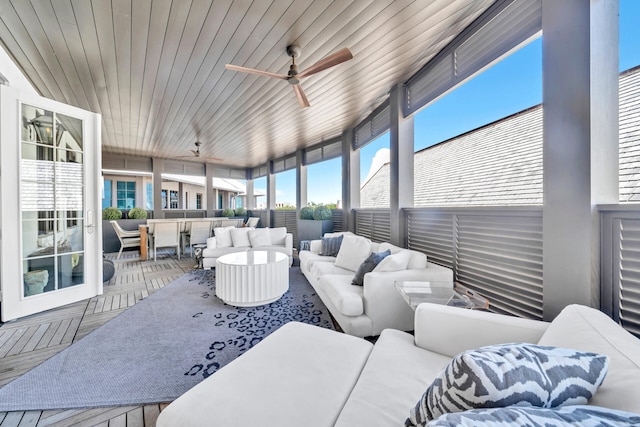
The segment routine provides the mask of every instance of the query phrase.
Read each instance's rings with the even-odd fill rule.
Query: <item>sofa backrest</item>
[[[409,263],[407,267],[409,269],[419,269],[427,267],[427,257],[424,253],[413,250],[401,248],[394,245],[390,243],[385,242],[378,245],[377,252],[382,252],[388,249],[394,254],[402,250],[409,251],[411,255]]]
[[[286,227],[278,227],[276,228],[270,228],[268,229],[270,234],[271,240],[272,245],[285,245],[286,235],[287,235],[287,231]]]
[[[610,359],[608,372],[602,385],[589,403],[593,405],[640,413],[640,345],[640,340],[629,333],[605,314],[595,309],[580,305],[569,305],[553,320],[539,341],[539,345],[554,346],[608,355]]]

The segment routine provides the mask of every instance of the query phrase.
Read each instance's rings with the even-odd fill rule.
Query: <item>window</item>
[[[149,210],[153,210],[153,184],[151,183],[147,183],[146,186],[146,209]]]
[[[163,190],[165,189],[161,190],[162,208],[163,209],[167,209],[168,205],[168,200],[167,190]]]
[[[170,209],[178,209],[178,191],[170,191]]]
[[[200,193],[196,193],[196,209],[202,209],[202,194]]]
[[[117,209],[131,209],[135,207],[135,190],[136,182],[129,182],[117,181]]]
[[[112,180],[104,180],[103,185],[103,190],[102,207],[103,209],[109,207],[111,207],[112,203]]]

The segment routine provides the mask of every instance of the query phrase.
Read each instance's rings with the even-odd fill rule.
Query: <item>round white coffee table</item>
[[[216,295],[226,303],[235,306],[254,306],[267,304],[280,298],[289,289],[289,257],[284,253],[272,251],[250,251],[227,254],[216,259]]]

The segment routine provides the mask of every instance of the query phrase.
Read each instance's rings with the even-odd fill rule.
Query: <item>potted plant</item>
[[[321,205],[315,206],[307,206],[300,209],[299,216],[297,222],[298,248],[301,247],[300,242],[304,240],[314,240],[321,239],[324,234],[327,233],[333,232],[334,228],[331,211],[327,206]]]
[[[235,214],[234,210],[232,209],[226,208],[228,209],[223,209],[221,213],[222,216],[229,218],[233,217]]]
[[[122,217],[122,212],[121,210],[114,207],[107,207],[102,210],[102,219],[105,220],[120,220]]]
[[[136,207],[128,211],[128,218],[131,219],[147,219],[147,211],[141,208],[137,207]]]
[[[239,207],[234,210],[235,217],[246,217],[247,211],[244,207]]]

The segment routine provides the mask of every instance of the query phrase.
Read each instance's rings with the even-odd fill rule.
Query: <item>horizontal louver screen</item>
[[[268,169],[266,165],[262,165],[262,166],[252,168],[251,171],[251,178],[254,179],[260,178],[268,175]]]
[[[273,227],[286,227],[288,233],[293,233],[293,241],[297,243],[297,212],[294,210],[272,210],[272,219]]]
[[[403,209],[407,219],[407,239],[409,248],[425,253],[430,261],[453,269],[455,280],[487,297],[490,301],[492,310],[528,318],[541,319],[543,306],[542,265],[542,214],[540,209],[524,210],[519,208],[515,209],[424,209]]]
[[[440,52],[405,84],[406,103],[403,112],[405,117],[417,111],[450,89],[461,83],[467,78],[541,32],[541,0],[522,0],[512,1],[498,1],[442,51]]]
[[[294,155],[284,158],[279,159],[273,161],[273,174],[286,171],[292,169],[296,168],[296,156]]]
[[[618,293],[619,303],[617,308],[618,312],[617,314],[621,324],[628,330],[638,336],[640,336],[640,220],[636,219],[623,219],[618,222],[619,226],[619,253],[614,254],[614,269],[619,269],[614,276],[614,280],[618,278]]]
[[[331,159],[336,158],[341,156],[342,142],[340,138],[338,138],[331,141],[329,141],[317,146],[306,149],[305,148],[303,161],[305,165],[308,165]]]
[[[388,99],[370,115],[356,126],[354,132],[354,140],[353,145],[355,149],[361,148],[378,137],[389,130],[390,126],[390,105]]]
[[[334,232],[338,232],[345,231],[343,225],[343,211],[340,209],[333,209],[331,210],[332,214],[332,218],[334,227]]]
[[[366,237],[375,242],[388,242],[390,239],[390,214],[389,210],[355,210],[355,234]]]
[[[256,209],[248,211],[248,216],[252,217],[256,217],[260,218],[258,225],[259,228],[270,228],[270,224],[267,224],[267,210],[265,209]]]
[[[184,175],[195,176],[205,176],[205,165],[200,163],[185,162],[170,160],[164,160],[163,165],[163,173]]]
[[[457,280],[480,292],[491,301],[491,306],[495,311],[504,312],[527,318],[541,319],[543,315],[542,252],[542,216],[535,217],[507,216],[473,216],[457,215]]]
[[[128,156],[122,156],[105,153],[102,158],[102,168],[108,170],[130,171],[149,172],[153,172],[151,158]]]
[[[441,214],[424,210],[407,210],[407,222],[408,232],[407,234],[408,248],[422,252],[426,254],[429,262],[433,262],[454,269],[453,240],[453,215],[449,214]]]

